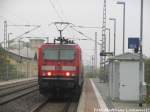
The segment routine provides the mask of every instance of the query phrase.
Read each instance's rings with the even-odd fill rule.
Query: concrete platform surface
[[[96,78],[93,78],[95,79],[92,79],[97,89],[101,95],[103,99],[109,110],[109,112],[113,112],[111,111],[116,112],[150,112],[150,106],[149,106],[145,104],[143,104],[143,107],[139,107],[138,102],[132,102],[118,101],[120,100],[116,101],[112,101],[109,94],[108,83],[104,83],[98,80],[100,79]],[[98,112],[100,111],[96,111],[94,112]]]
[[[108,83],[104,83],[100,81],[99,80],[98,78],[94,78],[92,79],[86,79],[84,84],[82,93],[80,99],[78,107],[77,112],[150,112],[150,107],[144,104],[143,107],[139,107],[138,103],[134,102],[130,102],[116,101],[112,101],[109,94]]]
[[[106,110],[108,109],[104,101],[103,100],[101,95],[97,89],[92,79],[86,79],[84,84],[83,89],[80,100],[77,112],[97,112],[95,111],[100,110],[100,112],[102,112],[102,110]]]

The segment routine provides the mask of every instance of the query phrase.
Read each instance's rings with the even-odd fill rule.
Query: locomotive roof
[[[69,45],[74,46],[80,46],[77,44],[64,44],[54,43],[56,44],[52,43],[44,43],[43,46],[46,45],[59,45],[57,46],[61,45],[62,47],[62,45],[67,46]]]
[[[75,43],[76,44],[66,44],[54,43],[56,44],[52,43],[44,43],[44,44],[57,45],[79,45]]]
[[[79,45],[77,44],[62,44],[54,43],[56,44],[52,43],[44,43],[44,45],[43,43],[41,47],[48,46],[75,46],[80,49],[81,49]]]

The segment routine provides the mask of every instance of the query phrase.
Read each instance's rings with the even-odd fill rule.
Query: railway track
[[[3,105],[17,99],[33,92],[38,90],[38,87],[37,80],[28,80],[30,81],[17,82],[13,84],[3,85],[0,86],[0,105]]]
[[[53,101],[47,100],[43,102],[35,107],[31,112],[76,112],[77,110],[78,102],[64,101]]]
[[[29,79],[31,80],[26,80],[18,82],[16,82],[5,84],[1,84],[0,87],[0,91],[7,90],[5,89],[13,88],[18,86],[25,85],[28,83],[37,82],[37,79]]]

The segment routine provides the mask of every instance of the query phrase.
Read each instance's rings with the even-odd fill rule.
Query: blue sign
[[[140,44],[139,39],[140,38],[135,37],[137,38],[129,37],[128,40],[128,48],[130,49],[134,49],[138,48]]]

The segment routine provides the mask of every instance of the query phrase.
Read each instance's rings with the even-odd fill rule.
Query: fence
[[[18,55],[10,52],[3,49],[0,49],[0,79],[1,81],[4,80],[18,79],[23,78],[32,77],[37,76],[37,61],[31,58],[29,58],[21,56]]]

